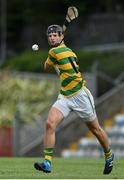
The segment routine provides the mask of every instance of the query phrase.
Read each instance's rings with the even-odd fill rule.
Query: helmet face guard
[[[56,25],[50,25],[47,29],[47,33],[46,31],[47,36],[51,33],[58,33],[60,37],[61,34],[64,34],[63,30],[61,26],[54,24]]]

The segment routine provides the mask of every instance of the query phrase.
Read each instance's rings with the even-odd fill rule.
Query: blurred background
[[[43,127],[48,111],[52,104],[56,99],[58,94],[59,80],[54,70],[50,69],[47,73],[43,69],[43,64],[47,57],[47,53],[49,49],[46,36],[46,30],[49,25],[54,24],[62,25],[64,21],[68,6],[76,6],[79,11],[79,17],[70,24],[65,35],[65,41],[66,45],[73,49],[76,53],[79,59],[80,68],[83,75],[87,82],[87,86],[91,91],[95,99],[96,109],[100,123],[109,135],[111,145],[117,157],[124,156],[124,67],[124,1],[120,0],[107,0],[103,1],[93,0],[63,0],[59,1],[55,0],[5,0],[0,0],[0,156],[41,156],[43,136]],[[88,130],[79,117],[72,113],[65,119],[56,132],[57,136],[55,156],[70,157],[90,156],[97,157],[102,157],[102,150],[94,136]],[[39,44],[40,50],[35,52],[31,50],[32,44]]]

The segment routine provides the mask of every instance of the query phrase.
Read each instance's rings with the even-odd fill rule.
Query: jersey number
[[[69,61],[71,64],[75,72],[78,73],[79,71],[79,69],[78,71],[71,57],[68,57]],[[74,57],[75,59],[76,64],[78,65],[77,58]]]

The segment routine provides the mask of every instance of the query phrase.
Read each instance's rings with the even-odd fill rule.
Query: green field
[[[36,171],[33,167],[34,162],[40,161],[42,159],[38,158],[0,158],[0,179],[6,179],[4,178],[11,179],[123,179],[124,177],[124,170],[123,172],[124,164],[124,160],[122,159],[116,159],[114,163],[114,168],[111,174],[109,175],[104,175],[102,174],[103,168],[104,163],[103,158],[96,158],[92,159],[86,158],[74,158],[70,159],[58,158],[54,158],[53,160],[52,173],[48,174],[44,174],[43,172]]]

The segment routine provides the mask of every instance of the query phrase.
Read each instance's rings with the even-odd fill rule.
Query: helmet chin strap
[[[64,40],[64,39],[63,37],[59,44],[60,44],[65,41]]]
[[[51,47],[56,47],[60,45],[61,45],[64,40],[64,38],[59,42],[61,43],[56,43],[55,45],[51,45]]]

